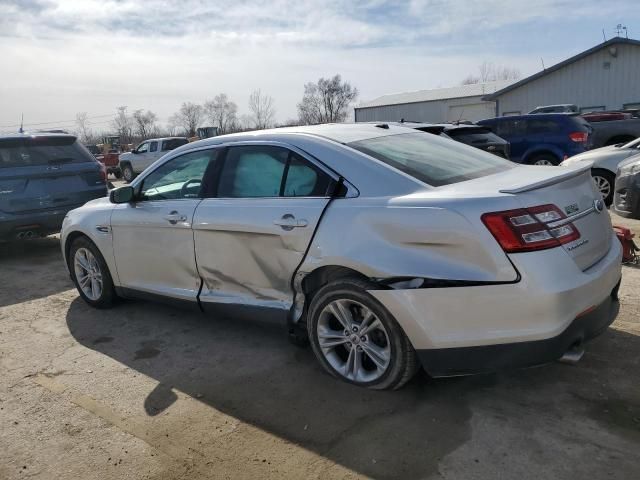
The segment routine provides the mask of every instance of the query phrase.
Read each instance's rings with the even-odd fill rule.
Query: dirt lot
[[[47,238],[0,251],[0,479],[39,478],[47,479],[172,478],[438,478],[493,479],[640,478],[640,270],[625,266],[621,293],[622,311],[611,329],[589,345],[586,355],[577,366],[555,364],[528,370],[476,377],[434,380],[419,376],[400,392],[371,392],[341,384],[320,371],[309,350],[290,346],[281,325],[203,317],[199,314],[143,302],[126,302],[109,311],[93,311],[79,299],[61,262],[57,238]],[[614,221],[629,224],[640,234],[640,221]]]

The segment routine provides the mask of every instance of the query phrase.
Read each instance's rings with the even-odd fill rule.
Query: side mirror
[[[134,197],[134,191],[133,187],[129,186],[124,186],[111,190],[109,197],[111,203],[118,204],[128,203],[132,201]]]
[[[132,154],[138,154],[139,152],[138,151],[134,149],[134,150],[131,151]]]

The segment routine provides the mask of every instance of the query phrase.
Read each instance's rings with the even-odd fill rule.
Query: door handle
[[[180,215],[177,211],[173,211],[163,218],[166,220],[171,224],[174,225],[178,223],[179,222],[184,222],[188,221],[186,215]]]
[[[284,230],[290,231],[294,228],[303,228],[309,225],[306,219],[296,219],[294,215],[290,214],[285,214],[280,219],[274,220],[273,224],[280,226]]]

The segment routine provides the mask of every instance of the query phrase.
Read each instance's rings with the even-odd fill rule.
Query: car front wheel
[[[127,164],[122,167],[122,175],[124,179],[127,183],[132,182],[135,176],[133,170],[131,166]]]
[[[110,308],[115,297],[113,281],[105,261],[97,247],[87,237],[79,237],[73,241],[69,253],[69,269],[73,280],[81,296],[87,303],[96,308]]]
[[[313,351],[319,361],[326,371],[346,382],[373,389],[398,389],[413,377],[419,367],[417,356],[409,340],[401,328],[385,307],[366,291],[377,287],[363,280],[349,278],[332,282],[320,289],[314,296],[311,302],[307,319],[307,326]]]

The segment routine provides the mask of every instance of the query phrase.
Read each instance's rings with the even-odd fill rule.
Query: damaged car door
[[[217,188],[214,198],[205,198],[196,209],[193,225],[197,267],[203,283],[199,299],[204,310],[227,312],[232,308],[234,314],[269,310],[277,315],[285,315],[293,299],[291,279],[304,257],[320,218],[329,201],[336,179],[327,169],[290,148],[277,144],[253,144],[229,147],[217,178]]]

